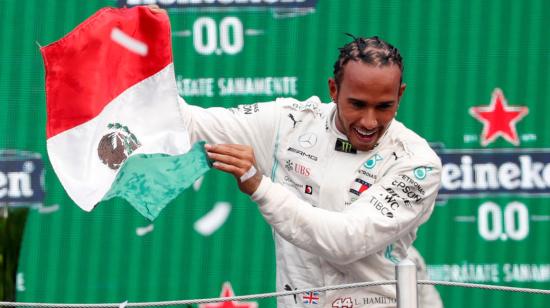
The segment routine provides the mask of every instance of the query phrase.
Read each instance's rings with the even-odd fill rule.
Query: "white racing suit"
[[[265,176],[253,197],[265,219],[273,227],[276,249],[277,277],[276,285],[278,291],[369,281],[395,280],[394,265],[407,256],[407,250],[415,239],[418,227],[427,220],[432,212],[440,182],[441,162],[426,141],[397,121],[393,121],[374,149],[367,152],[356,151],[335,126],[335,103],[323,104],[315,96],[303,102],[292,99],[278,99],[274,102],[239,106],[231,109],[217,108],[205,109],[189,105],[182,101],[182,113],[192,141],[203,140],[213,144],[235,143],[253,146],[259,171]],[[395,285],[381,286],[310,293],[278,298],[278,307],[396,307]]]

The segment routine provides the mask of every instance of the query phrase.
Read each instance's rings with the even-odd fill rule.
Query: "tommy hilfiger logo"
[[[359,178],[356,178],[353,184],[351,189],[349,191],[354,194],[358,196],[362,193],[370,188],[371,184]]]
[[[352,145],[349,141],[341,139],[342,138],[337,138],[335,146],[335,150],[341,152],[355,154],[357,153],[357,151]]]

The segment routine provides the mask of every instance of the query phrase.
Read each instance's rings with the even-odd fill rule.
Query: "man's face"
[[[329,79],[329,87],[331,96],[337,105],[336,126],[339,131],[346,135],[348,139],[357,150],[368,151],[374,148],[394,117],[398,108],[400,99],[405,89],[405,84],[401,84],[401,71],[397,65],[389,65],[380,67],[357,61],[350,61],[344,66],[342,79],[338,88],[334,79]]]

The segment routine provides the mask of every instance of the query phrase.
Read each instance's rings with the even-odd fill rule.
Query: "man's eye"
[[[357,108],[361,108],[364,107],[364,103],[356,101],[353,101],[351,102],[352,106],[353,106]]]
[[[383,103],[385,104],[378,105],[378,108],[382,110],[390,109],[391,108],[393,104],[389,103]]]

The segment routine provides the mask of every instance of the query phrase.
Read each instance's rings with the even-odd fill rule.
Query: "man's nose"
[[[366,110],[365,111],[361,119],[361,125],[365,128],[369,130],[374,129],[376,128],[378,124],[375,110],[374,110],[370,108]]]

